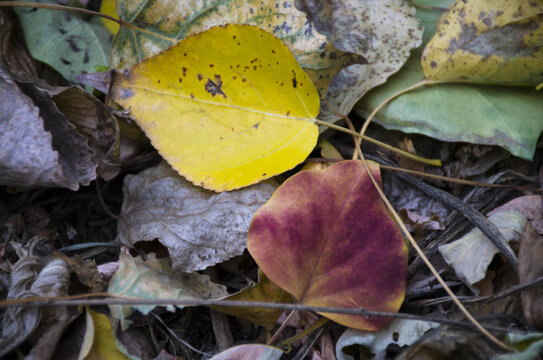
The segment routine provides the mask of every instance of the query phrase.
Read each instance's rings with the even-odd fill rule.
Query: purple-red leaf
[[[306,305],[357,308],[379,311],[397,311],[404,299],[407,268],[407,250],[400,231],[388,213],[361,161],[343,161],[325,170],[303,171],[292,177],[280,186],[268,202],[257,211],[249,230],[248,249],[260,267],[271,280],[296,297],[299,303]],[[379,329],[388,323],[389,319],[337,314],[322,314],[335,321],[349,327],[367,330]],[[369,163],[373,176],[380,181],[379,165]]]

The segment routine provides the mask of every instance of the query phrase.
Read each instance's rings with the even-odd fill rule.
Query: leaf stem
[[[101,17],[111,21],[113,21],[126,28],[142,32],[169,42],[173,44],[178,41],[174,38],[167,37],[138,27],[123,20],[117,19],[111,16],[98,12],[82,8],[61,5],[55,4],[51,4],[32,2],[24,2],[4,1],[0,1],[0,7],[18,7],[37,8],[53,10],[58,10],[71,12],[84,14],[88,15]]]
[[[360,146],[361,140],[370,124],[372,120],[375,116],[379,110],[380,110],[391,101],[404,94],[424,86],[438,84],[444,82],[440,81],[427,80],[425,79],[408,87],[397,92],[390,96],[378,105],[370,114],[365,121],[359,133],[360,135],[356,141],[355,152],[354,150],[353,159],[356,159],[358,155],[361,157],[361,151]],[[436,166],[441,166],[441,161],[440,163]]]
[[[441,161],[438,159],[430,159],[424,158],[402,150],[372,138],[340,126],[320,120],[316,119],[315,122],[318,125],[329,127],[329,128],[343,132],[364,140],[396,153],[402,156],[421,163],[434,166],[441,166]]]
[[[416,251],[429,269],[462,312],[473,325],[484,335],[490,340],[501,348],[508,351],[513,351],[513,349],[498,339],[480,324],[463,305],[452,291],[420,248],[415,240],[410,233],[402,220],[389,201],[372,174],[360,148],[359,152],[366,171],[383,201],[384,201],[387,207],[400,227],[405,236],[407,237],[411,245]]]

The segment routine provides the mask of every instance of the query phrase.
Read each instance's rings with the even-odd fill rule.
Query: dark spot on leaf
[[[200,82],[203,78],[203,75],[202,74],[198,74],[197,77]]]
[[[258,129],[259,125],[259,123],[257,123],[252,126],[256,129]]]
[[[83,63],[86,64],[89,62],[89,55],[88,50],[85,50],[83,59]]]
[[[205,85],[205,90],[209,93],[214,97],[219,94],[220,95],[221,95],[225,98],[227,98],[227,95],[223,92],[221,88],[222,86],[222,81],[220,75],[215,74],[217,75],[213,76],[215,77],[215,81],[210,80],[209,78],[207,82]]]
[[[233,35],[233,39],[236,39],[236,35]]]
[[[325,52],[321,52],[320,57],[320,58],[324,58],[326,56]]]
[[[266,176],[267,174],[268,173],[263,173],[262,176]]]
[[[246,82],[246,79],[244,78],[243,77],[242,82]]]
[[[432,67],[430,68],[434,68],[438,65],[434,62],[436,61],[431,61],[430,66]]]
[[[187,56],[187,53],[182,54],[185,56]]]
[[[287,111],[286,116],[289,116],[290,115],[290,111]]]
[[[71,63],[71,62],[63,58],[60,58],[61,62],[66,65],[70,65]]]
[[[253,66],[253,70],[256,70],[257,68],[257,66]]]
[[[182,83],[182,79],[180,78],[178,79],[179,83]]]
[[[236,80],[234,79],[238,78],[236,76],[232,76],[232,79]]]
[[[214,67],[214,64],[209,64],[209,67],[212,68]]]
[[[293,76],[292,80],[293,86],[293,88],[297,88],[297,84],[296,73],[293,71],[292,70]]]
[[[72,51],[77,52],[81,51],[81,50],[77,45],[74,36],[69,36],[65,39],[69,46]]]
[[[125,99],[130,98],[134,96],[134,94],[132,89],[122,88],[121,87],[121,91],[120,95],[121,99]]]
[[[66,31],[64,29],[60,28],[58,28],[58,30],[61,35],[65,35],[66,33]]]
[[[159,78],[157,81],[157,82],[159,85],[161,81],[160,80]]]
[[[184,67],[182,67],[182,75],[185,76],[186,76],[187,69]]]
[[[190,97],[192,99],[194,99],[195,98],[193,94],[191,92]]]
[[[274,54],[276,54],[274,49],[273,49],[270,51]]]

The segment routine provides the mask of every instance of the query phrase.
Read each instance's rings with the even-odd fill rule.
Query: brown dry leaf
[[[543,276],[543,236],[539,235],[532,226],[528,225],[521,240],[519,255],[519,276],[520,284],[534,280],[539,277]],[[527,289],[522,292],[522,302],[524,310],[524,315],[529,324],[535,328],[541,330],[543,329],[543,287],[539,285]]]
[[[259,277],[259,282],[225,298],[222,300],[250,301],[287,303],[292,303],[292,296],[269,280],[269,278],[259,269],[258,273]],[[221,306],[212,308],[216,310],[232,316],[242,318],[271,330],[276,325],[277,321],[283,310],[279,309],[271,309],[251,307],[229,307]]]
[[[120,171],[120,131],[116,120],[104,104],[87,92],[80,88],[75,86],[66,88],[56,88],[52,89],[52,99],[60,110],[77,129],[79,133],[87,137],[90,148],[94,151],[94,162],[98,164],[97,175],[107,181],[115,177]]]

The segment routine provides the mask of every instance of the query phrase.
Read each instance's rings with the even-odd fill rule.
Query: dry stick
[[[403,313],[364,310],[363,308],[347,308],[315,306],[269,302],[221,300],[162,299],[143,299],[119,296],[106,293],[94,293],[60,297],[40,297],[4,300],[0,302],[0,308],[23,306],[68,306],[87,305],[91,306],[108,305],[147,305],[164,306],[168,305],[181,306],[216,306],[239,307],[253,307],[275,309],[303,311],[309,311],[321,313],[332,313],[370,317],[381,317],[434,322],[443,324],[468,328],[476,328],[473,324],[463,321],[450,320],[445,318],[435,318],[426,316]],[[512,332],[513,333],[525,334],[530,333],[527,331],[502,327],[486,326],[489,330],[506,333]],[[107,299],[87,299],[93,297],[110,297]]]
[[[416,251],[436,278],[456,304],[468,319],[483,334],[490,340],[505,350],[510,351],[514,350],[498,339],[482,326],[471,314],[458,299],[439,274],[420,248],[391,204],[373,176],[365,159],[360,146],[360,142],[357,138],[358,145],[355,149],[355,158],[358,153],[369,176],[380,196],[393,216],[412,246]],[[440,83],[440,82],[424,80],[394,94],[377,106],[366,120],[360,132],[360,136],[364,134],[376,113],[385,105],[392,100],[405,93],[423,86]]]
[[[435,166],[441,166],[441,161],[438,159],[427,159],[408,152],[397,148],[367,136],[363,134],[360,134],[355,131],[344,128],[344,127],[329,123],[321,120],[315,119],[315,124],[323,126],[346,133],[351,135],[357,138],[359,145],[361,139],[365,140],[386,149],[396,153],[399,155],[424,164]]]
[[[54,4],[50,4],[31,2],[22,2],[4,1],[0,1],[0,7],[15,7],[38,8],[53,10],[58,10],[72,12],[101,17],[109,20],[115,22],[121,26],[134,30],[142,32],[172,43],[172,44],[178,41],[174,38],[167,37],[138,27],[127,22],[102,13],[86,9],[67,6]]]
[[[509,185],[488,183],[468,180],[455,178],[422,172],[414,170],[398,167],[391,166],[380,163],[379,165],[381,169],[406,173],[419,177],[425,177],[448,182],[472,186],[481,187],[495,188],[512,189],[522,191],[543,192],[543,188],[533,187],[534,186],[513,185]],[[305,162],[337,162],[344,161],[344,159],[328,158],[308,158]]]
[[[297,310],[294,310],[289,313],[289,314],[285,319],[278,329],[271,338],[267,341],[267,345],[272,345],[278,338],[284,329],[287,325],[288,321],[293,317],[296,312],[297,314]]]

